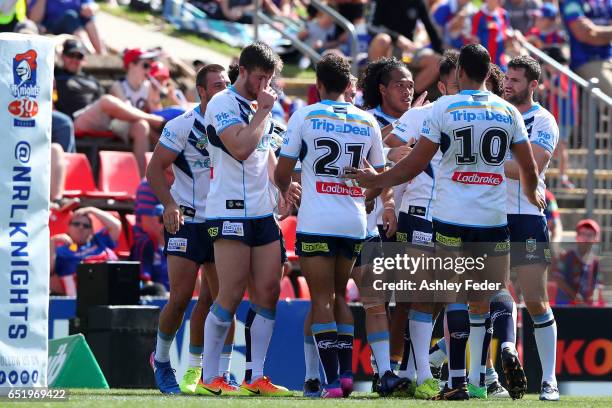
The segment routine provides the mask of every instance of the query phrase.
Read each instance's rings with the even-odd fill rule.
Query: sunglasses
[[[72,221],[74,222],[70,222],[70,225],[78,228],[81,227],[85,229],[90,229],[92,228],[92,224],[79,222],[77,221]]]
[[[68,58],[80,60],[83,60],[85,56],[79,53],[68,53],[70,54],[65,54]]]
[[[151,63],[146,61],[142,63],[142,67],[147,70],[151,68]]]

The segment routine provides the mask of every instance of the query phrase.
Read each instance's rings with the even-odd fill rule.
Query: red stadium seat
[[[81,153],[65,153],[66,176],[64,196],[71,197],[80,196],[88,192],[93,192],[97,190],[89,161],[86,155]]]
[[[281,286],[279,298],[279,300],[292,300],[296,298],[295,290],[294,289],[290,279],[286,276],[284,277],[283,277],[280,284]]]
[[[300,275],[297,279],[299,291],[299,298],[302,299],[310,300],[310,292],[305,277],[301,276]]]
[[[112,132],[110,131],[96,131],[90,130],[84,131],[80,130],[82,131],[75,131],[75,137],[78,138],[83,138],[87,137],[100,138],[105,139],[103,138],[112,139],[119,137]]]
[[[72,216],[72,211],[60,211],[53,209],[50,212],[49,222],[50,236],[53,236],[67,231],[70,220]]]
[[[290,216],[283,220],[280,224],[282,232],[288,259],[291,262],[297,262],[298,257],[295,253],[296,234],[297,218],[296,216]]]
[[[141,181],[137,161],[131,152],[109,151],[100,151],[99,154],[100,167],[99,172],[99,183],[100,190],[108,194],[111,194],[114,198],[119,200],[134,199],[137,188]]]

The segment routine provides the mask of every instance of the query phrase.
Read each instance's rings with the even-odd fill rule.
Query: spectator
[[[594,220],[583,219],[576,226],[576,248],[568,250],[560,259],[558,270],[555,275],[558,287],[556,299],[556,305],[584,304],[589,305],[603,305],[601,293],[603,285],[599,265],[599,258],[592,250],[593,244],[599,242],[600,236],[600,227]]]
[[[163,117],[166,122],[184,113],[189,106],[187,99],[180,89],[177,89],[172,81],[168,67],[161,62],[156,61],[151,64],[151,69],[149,77],[154,95],[154,104],[152,113]]]
[[[534,19],[536,11],[542,6],[542,2],[539,0],[505,0],[504,7],[508,14],[509,20],[509,24],[513,29],[526,34],[530,28],[534,26]]]
[[[64,50],[62,54],[63,68],[56,73],[56,83],[58,98],[56,105],[67,113],[73,111],[75,132],[106,132],[111,131],[126,142],[132,138],[133,148],[142,176],[145,169],[145,153],[150,149],[151,128],[155,129],[163,126],[164,120],[161,116],[150,114],[141,109],[147,109],[149,99],[154,97],[150,83],[146,78],[151,63],[145,57],[150,58],[152,54],[145,54],[141,49],[129,50],[124,57],[125,66],[128,67],[128,75],[126,80],[114,84],[112,90],[113,95],[105,95],[99,98],[101,87],[95,78],[82,74],[83,51],[76,51],[69,39],[64,45]],[[126,85],[128,81],[137,85]]]
[[[91,44],[96,53],[104,55],[107,52],[98,30],[94,16],[100,7],[92,0],[33,0],[30,14],[30,18],[37,23],[41,23],[51,34],[72,34],[77,36],[87,45]]]
[[[334,22],[330,15],[309,4],[308,9],[309,20],[306,23],[305,28],[298,34],[298,38],[306,43],[317,52],[321,53],[326,49],[330,48],[330,42],[334,37],[336,29]],[[306,57],[304,56],[300,62],[300,68],[305,69],[309,66],[311,61]]]
[[[213,19],[231,21],[246,24],[252,24],[253,20],[253,14],[255,10],[255,5],[253,0],[190,0],[189,2],[206,13],[209,18]]]
[[[566,43],[564,32],[558,30],[557,23],[558,10],[557,7],[550,3],[545,3],[540,10],[536,12],[535,26],[530,29],[527,33],[527,40],[539,48],[542,49],[552,46],[562,46]]]
[[[69,116],[56,110],[52,110],[52,115],[51,138],[52,143],[56,143],[66,152],[72,153],[76,151],[74,128],[72,120]]]
[[[146,223],[148,229],[146,232],[140,227],[135,226],[134,231],[134,243],[131,249],[130,260],[140,262],[140,277],[142,282],[160,284],[164,286],[167,292],[170,290],[169,283],[167,261],[164,252],[164,226],[162,217],[163,213],[163,206],[159,204],[154,206],[149,211],[147,215],[140,215],[150,219]]]
[[[423,0],[407,0],[399,2],[392,0],[376,0],[372,19],[369,29],[376,34],[372,41],[369,51],[369,61],[375,61],[382,57],[392,57],[395,46],[405,59],[409,60],[408,67],[414,75],[415,87],[415,94],[420,94],[437,80],[439,55],[443,52],[441,39],[431,19]],[[422,21],[430,40],[430,48],[421,47],[413,42],[415,30],[418,21]]]
[[[471,31],[471,22],[472,16],[478,11],[470,0],[443,0],[435,9],[432,16],[435,23],[439,26],[440,30],[443,34],[443,38],[445,45],[452,48],[459,49],[467,43],[466,38],[469,38]]]
[[[4,0],[0,2],[0,32],[17,32],[38,34],[38,29],[35,23],[27,19],[27,11],[29,4],[27,0]]]
[[[548,231],[549,233],[550,242],[557,243],[562,241],[563,228],[560,214],[558,205],[556,199],[554,195],[550,190],[546,189],[545,192],[545,198],[547,205],[544,210],[544,214],[546,218]]]
[[[361,62],[367,60],[370,44],[372,40],[372,36],[368,29],[367,21],[365,17],[368,0],[334,0],[333,3],[341,15],[354,25],[355,33],[357,40],[357,54],[356,58]],[[352,38],[348,33],[343,31],[337,26],[336,37],[337,45],[344,55],[351,56]]]
[[[76,296],[76,273],[77,265],[81,263],[91,263],[104,262],[110,260],[117,260],[117,255],[113,252],[121,231],[121,222],[109,213],[93,207],[84,207],[74,212],[66,233],[59,234],[50,238],[50,259],[52,286],[54,293],[72,296]],[[92,215],[103,224],[104,228],[94,234]]]
[[[599,79],[599,87],[605,93],[612,96],[612,1],[606,0],[592,0],[588,1],[572,0],[564,0],[562,4],[562,16],[568,31],[570,41],[571,55],[570,68],[584,78],[589,79],[594,77]]]
[[[485,0],[480,10],[473,16],[472,21],[471,33],[472,35],[471,42],[482,44],[489,51],[492,61],[505,71],[506,67],[505,44],[507,38],[508,20],[508,16],[505,10],[500,5],[502,0]]]

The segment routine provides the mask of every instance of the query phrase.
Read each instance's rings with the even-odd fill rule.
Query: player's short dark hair
[[[229,67],[228,72],[228,76],[231,84],[235,83],[239,75],[239,65],[237,64],[231,64]]]
[[[386,87],[391,79],[391,73],[396,70],[404,69],[408,70],[407,66],[401,61],[394,57],[391,58],[383,57],[371,63],[367,66],[360,79],[358,87],[362,89],[363,93],[364,109],[370,109],[379,106],[382,102],[382,97],[379,90],[379,85],[383,83]]]
[[[224,67],[218,64],[207,64],[198,70],[196,77],[196,85],[202,87],[206,89],[207,74],[211,72],[220,72],[225,71]]]
[[[508,64],[508,68],[517,69],[524,69],[528,82],[530,82],[534,80],[539,81],[541,76],[541,67],[539,63],[533,58],[529,56],[519,56],[512,59]]]
[[[451,49],[445,51],[439,63],[439,77],[445,77],[450,74],[454,74],[458,63],[459,53],[457,50]]]
[[[317,81],[321,82],[327,92],[334,93],[343,93],[350,84],[351,72],[351,68],[347,59],[331,52],[320,59],[316,66],[316,75]]]
[[[504,77],[504,73],[498,65],[491,63],[489,75],[488,80],[491,84],[491,88],[490,91],[499,97],[503,97],[504,90],[503,83]]]
[[[239,66],[244,67],[250,72],[258,68],[266,72],[271,72],[278,73],[282,70],[283,64],[279,56],[274,52],[270,46],[260,41],[250,44],[242,49],[239,59]]]
[[[461,48],[458,60],[458,65],[466,74],[473,81],[480,83],[484,82],[488,74],[491,61],[490,55],[486,48],[479,44],[469,44]]]

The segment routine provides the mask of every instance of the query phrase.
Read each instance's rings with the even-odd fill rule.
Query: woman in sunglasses
[[[70,296],[76,296],[76,271],[79,263],[95,263],[118,259],[113,250],[117,243],[121,229],[121,222],[108,212],[92,207],[84,207],[75,211],[69,223],[66,233],[54,235],[50,240],[51,291],[55,294],[60,294]],[[92,216],[96,218],[104,227],[94,234]]]

